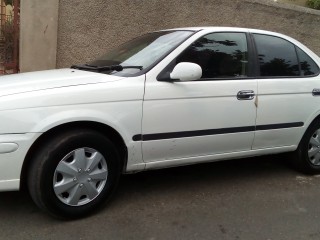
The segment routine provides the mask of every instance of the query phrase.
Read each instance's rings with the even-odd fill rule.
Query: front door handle
[[[315,88],[314,90],[313,88],[312,95],[315,96],[320,96],[320,89],[319,88]]]
[[[253,99],[255,95],[254,91],[250,90],[241,90],[243,91],[239,91],[237,94],[237,99],[240,100],[251,100]]]

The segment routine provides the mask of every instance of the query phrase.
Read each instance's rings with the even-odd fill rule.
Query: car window
[[[246,77],[248,72],[248,49],[246,35],[245,33],[212,33],[200,38],[184,51],[177,59],[177,63],[182,62],[191,62],[200,65],[202,69],[202,79],[213,78],[233,78]]]
[[[269,76],[273,77],[282,76],[298,76],[300,75],[298,59],[296,53],[295,46],[291,43],[281,38],[277,37],[259,34],[253,34],[258,54],[259,59],[260,71],[260,76]]]
[[[301,68],[301,75],[304,76],[312,76],[319,73],[319,68],[315,62],[303,51],[300,48],[296,47]]]
[[[89,63],[89,65],[100,67],[105,66],[115,65],[130,66],[141,66],[145,70],[153,66],[165,56],[179,45],[188,38],[195,32],[191,31],[185,31],[179,30],[177,31],[164,31],[149,33],[136,38],[121,45],[115,48],[107,53],[101,57]],[[103,73],[113,75],[124,76],[128,77],[137,74],[141,73],[141,69],[135,69],[129,68],[122,71],[116,71],[108,70]]]

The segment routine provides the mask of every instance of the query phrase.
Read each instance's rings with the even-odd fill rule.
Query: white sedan
[[[175,29],[153,32],[131,40],[94,61],[81,65],[74,65],[69,69],[63,69],[11,75],[0,77],[0,191],[18,190],[22,186],[26,186],[35,202],[40,208],[57,217],[75,218],[87,215],[109,199],[115,190],[121,174],[205,162],[287,152],[294,152],[293,163],[301,170],[307,173],[320,173],[320,79],[319,74],[320,58],[305,46],[290,37],[281,34],[259,30],[221,27]]]

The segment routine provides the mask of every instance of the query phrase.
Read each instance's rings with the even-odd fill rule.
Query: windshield
[[[152,67],[165,56],[190,36],[194,33],[191,31],[160,31],[162,32],[157,32],[146,34],[140,37],[134,39],[112,50],[98,59],[87,64],[98,67],[114,65],[131,66],[141,66],[143,70],[147,70]],[[110,70],[104,71],[104,73],[121,76],[133,76],[141,72],[141,69],[127,68],[119,72]]]

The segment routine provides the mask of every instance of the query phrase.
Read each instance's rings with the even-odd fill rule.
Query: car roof
[[[269,34],[274,35],[279,35],[279,33],[258,29],[247,28],[231,27],[213,26],[204,26],[202,27],[186,27],[180,28],[166,29],[162,31],[166,31],[182,30],[191,31],[204,31],[202,30],[209,31],[233,31],[252,32]],[[282,33],[281,35],[283,35]]]
[[[161,31],[188,31],[203,32],[207,33],[214,32],[245,32],[262,34],[275,36],[289,40],[294,43],[296,44],[297,42],[296,40],[290,37],[290,36],[275,32],[258,29],[247,28],[231,27],[208,26],[207,26],[203,26],[205,27],[190,27],[182,28],[166,29]]]
[[[247,28],[230,27],[213,26],[203,26],[201,27],[184,27],[180,28],[166,29],[169,30],[189,30],[193,31],[210,30],[214,31],[217,30],[236,30],[238,29],[247,31],[249,29]]]

